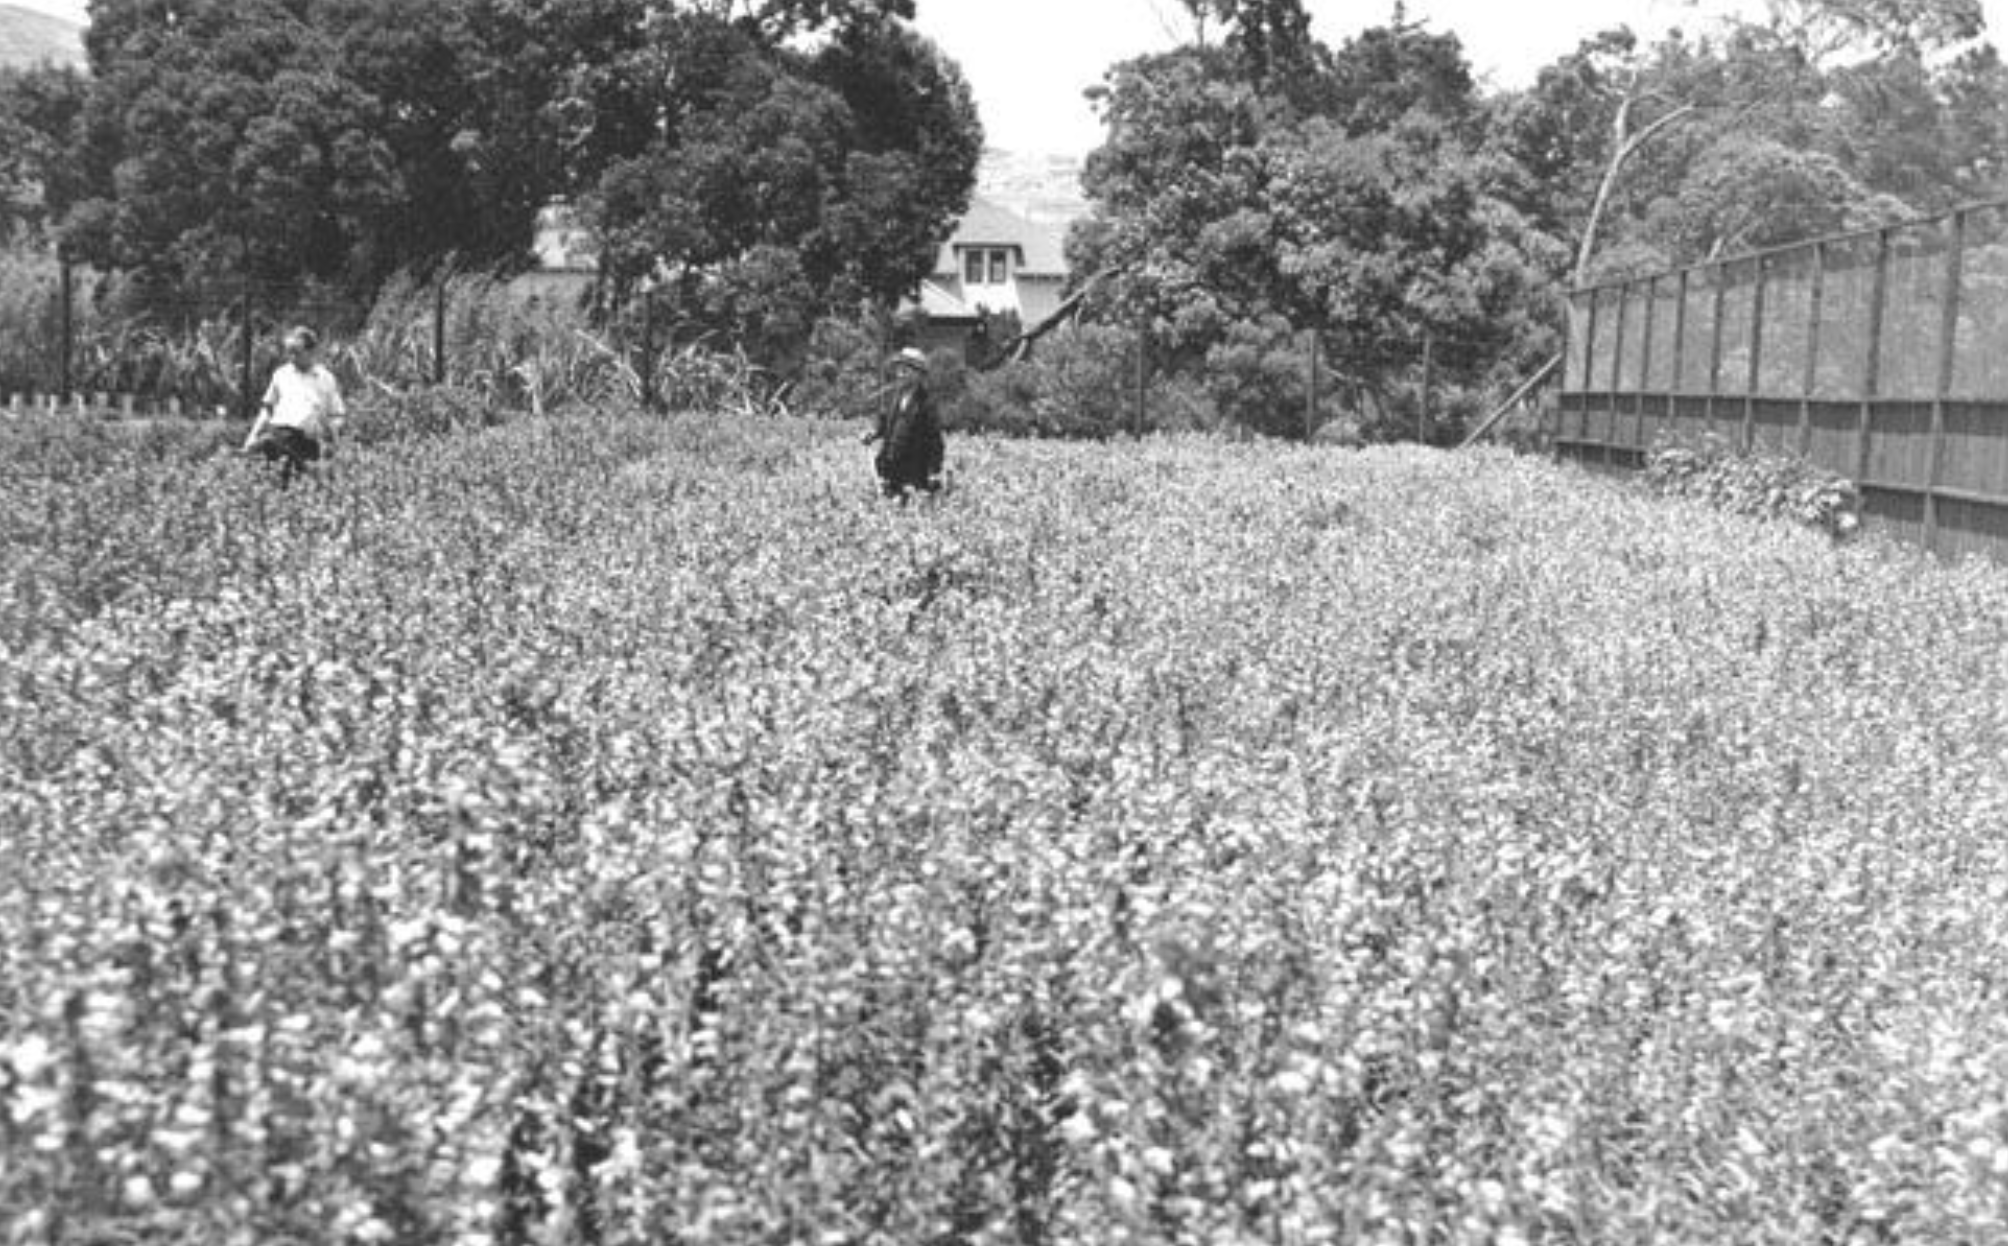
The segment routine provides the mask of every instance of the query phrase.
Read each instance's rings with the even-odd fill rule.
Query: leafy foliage
[[[1117,448],[958,438],[960,491],[933,509],[881,507],[850,429],[825,422],[530,420],[414,453],[366,448],[284,495],[239,462],[167,470],[137,454],[72,468],[60,441],[0,454],[0,967],[0,1213],[23,1239],[657,1241],[894,1240],[1991,1240],[2000,1237],[2007,1034],[1997,994],[2008,885],[2003,578],[1652,499],[1523,458],[1383,448],[1348,454],[1180,437]]]
[[[1838,538],[1852,537],[1859,531],[1861,500],[1855,483],[1794,456],[1765,451],[1742,452],[1720,434],[1705,434],[1696,438],[1660,440],[1648,452],[1643,480],[1661,494],[1702,500],[1737,514],[1786,519],[1827,532]]]
[[[0,70],[0,244],[19,233],[40,237],[81,193],[73,154],[87,90],[86,79],[73,68],[42,67]]]
[[[644,281],[662,278],[674,314],[772,363],[825,307],[895,299],[915,282],[966,201],[982,139],[968,91],[956,67],[909,28],[911,1],[726,5],[628,0],[552,5],[536,0],[448,0],[416,7],[387,0],[200,0],[166,7],[148,0],[97,0],[88,36],[92,75],[75,125],[16,88],[0,93],[0,123],[38,138],[14,163],[76,171],[44,196],[75,253],[103,268],[138,270],[167,285],[215,271],[269,283],[331,284],[364,301],[396,273],[522,267],[538,210],[556,197],[579,202],[601,229],[606,302],[621,303]],[[0,168],[0,186],[26,175]]]
[[[1646,47],[1624,28],[1597,34],[1542,72],[1531,90],[1493,102],[1500,148],[1534,176],[1517,203],[1546,226],[1579,234],[1614,155],[1616,119],[1628,108],[1633,129],[1680,117],[1621,166],[1613,191],[1592,278],[1660,268],[1936,210],[2003,192],[1998,140],[2003,132],[2003,70],[1972,0],[1902,0],[1886,4],[1833,0],[1777,0],[1762,19],[1734,19]]]
[[[1441,385],[1486,386],[1552,346],[1552,309],[1545,304],[1562,248],[1513,202],[1522,172],[1482,147],[1475,89],[1455,39],[1399,23],[1363,34],[1334,53],[1319,52],[1303,90],[1278,97],[1226,48],[1191,47],[1118,65],[1101,97],[1110,139],[1090,157],[1084,181],[1096,215],[1070,236],[1070,260],[1078,271],[1107,274],[1094,295],[1098,313],[1122,324],[1147,323],[1176,371],[1200,372],[1217,353],[1243,351],[1250,340],[1313,331],[1343,380],[1372,392],[1382,406],[1420,370],[1425,340],[1441,344],[1432,361]],[[1241,404],[1231,397],[1224,412],[1250,428],[1301,430],[1294,412]]]

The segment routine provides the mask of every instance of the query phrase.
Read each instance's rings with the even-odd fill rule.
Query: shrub
[[[952,431],[988,431],[1005,435],[1097,440],[1136,430],[1136,335],[1124,329],[1088,324],[1044,339],[1028,359],[1004,363],[987,372],[967,371],[957,355],[936,356],[936,372],[952,379],[944,388],[944,424]],[[1144,401],[1143,432],[1210,431],[1221,425],[1210,394],[1199,379],[1158,370],[1148,377]]]
[[[1707,433],[1698,436],[1662,437],[1648,451],[1643,479],[1659,494],[1699,499],[1732,513],[1787,520],[1818,529],[1838,539],[1850,538],[1859,530],[1861,498],[1854,482],[1795,456],[1759,450],[1741,451],[1721,434]]]
[[[167,470],[128,457],[71,475],[60,444],[0,464],[0,1218],[11,1242],[559,1243],[988,1242],[2002,1242],[2008,1023],[1998,1001],[2008,807],[2008,583],[1998,569],[1869,558],[1794,530],[1681,507],[1501,452],[1326,455],[1208,437],[1089,447],[972,437],[952,449],[972,486],[927,506],[883,506],[853,441],[829,422],[674,415],[572,428],[525,419],[431,455],[368,449],[289,494],[230,462]]]
[[[398,392],[369,394],[352,403],[346,434],[357,445],[436,437],[500,424],[501,414],[488,397],[466,386],[449,384],[416,388]]]
[[[811,331],[802,366],[788,400],[789,408],[798,414],[837,418],[868,416],[884,383],[885,327],[857,317],[830,316],[819,320]]]

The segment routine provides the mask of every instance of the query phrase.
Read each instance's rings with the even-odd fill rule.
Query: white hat
[[[894,366],[904,365],[926,370],[928,362],[926,355],[915,347],[906,347],[899,351],[891,361]]]

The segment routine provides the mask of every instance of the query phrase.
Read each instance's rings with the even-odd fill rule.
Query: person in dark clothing
[[[932,494],[940,489],[945,450],[941,428],[926,382],[927,358],[919,350],[909,347],[900,351],[890,362],[896,375],[873,432],[865,438],[866,444],[879,443],[874,464],[884,496],[904,499],[915,490]]]

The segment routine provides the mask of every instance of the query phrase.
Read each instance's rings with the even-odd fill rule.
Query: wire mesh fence
[[[1636,466],[1659,437],[1714,433],[1746,449],[1795,453],[1857,482],[1867,515],[1895,535],[1949,554],[1980,552],[2008,560],[2008,203],[1990,202],[1943,215],[1579,290],[1570,301],[1564,377],[1551,431],[1562,454]]]
[[[0,287],[0,411],[59,410],[109,414],[245,417],[283,357],[281,342],[288,328],[305,324],[322,338],[324,359],[347,392],[365,398],[439,384],[466,386],[500,405],[533,408],[557,393],[572,395],[643,390],[634,368],[647,354],[633,315],[591,316],[584,305],[585,283],[503,279],[486,273],[444,272],[430,279],[397,278],[367,300],[256,282],[184,283],[170,289],[138,289],[130,278],[106,277],[15,257]]]

